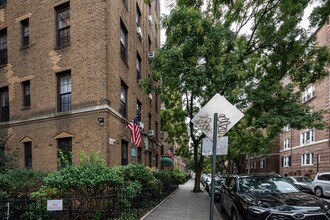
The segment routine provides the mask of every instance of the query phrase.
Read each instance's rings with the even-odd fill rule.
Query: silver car
[[[316,196],[320,197],[324,196],[326,197],[330,197],[330,172],[326,172],[322,173],[317,173],[312,183],[311,187]]]

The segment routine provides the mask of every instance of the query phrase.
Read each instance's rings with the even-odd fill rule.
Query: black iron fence
[[[169,183],[161,187],[149,189],[144,189],[136,193],[132,193],[120,192],[109,195],[89,197],[79,196],[56,199],[42,198],[37,200],[29,199],[20,199],[0,200],[0,220],[72,220],[90,220],[88,219],[97,220],[135,220],[139,218],[176,189],[178,185]],[[47,207],[47,203],[55,200],[57,200],[61,202],[60,210],[54,211],[49,211],[49,203]]]

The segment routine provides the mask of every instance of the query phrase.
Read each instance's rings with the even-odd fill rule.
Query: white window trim
[[[313,165],[313,153],[307,153],[302,155],[301,156],[301,165],[304,166],[308,166]],[[309,155],[309,159],[310,161],[308,162],[311,162],[307,164],[307,155]]]
[[[301,96],[302,100],[303,103],[308,101],[314,97],[315,95],[315,86],[313,85],[308,86],[304,91],[303,91]]]
[[[289,149],[289,139],[287,138],[288,139],[284,139],[283,142],[283,148],[284,150]]]
[[[289,164],[289,156],[285,156],[287,157],[283,157],[283,167],[290,167]]]
[[[315,133],[314,129],[307,129],[307,130],[301,133],[300,136],[300,145],[303,145],[315,142]],[[309,139],[307,139],[307,135],[309,134]]]

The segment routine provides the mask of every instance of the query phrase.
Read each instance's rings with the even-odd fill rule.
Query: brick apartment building
[[[57,169],[58,149],[62,150],[66,155],[72,153],[72,161],[77,163],[80,150],[87,152],[94,150],[102,153],[108,165],[125,165],[131,162],[140,162],[151,167],[160,168],[160,160],[161,148],[159,143],[160,125],[160,97],[156,94],[146,94],[139,84],[139,80],[147,76],[150,63],[159,45],[160,35],[156,27],[155,22],[160,13],[159,0],[154,0],[148,5],[142,0],[93,0],[89,1],[75,0],[31,0],[24,2],[17,0],[0,0],[0,131],[7,133],[7,144],[1,148],[7,152],[17,152],[17,165],[38,170],[51,171]],[[127,125],[138,114],[140,118],[142,131],[143,147],[137,148],[130,143],[131,133]]]
[[[282,134],[280,136],[280,175],[305,175],[314,177],[317,172],[321,172],[330,171],[330,145],[329,147],[330,134],[329,130],[319,130],[312,128],[301,130],[290,129],[289,127],[285,127]],[[330,73],[329,76],[318,82],[313,85],[311,85],[302,93],[302,102],[305,102],[312,106],[314,111],[319,111],[321,110],[330,111]],[[319,45],[323,45],[330,46],[330,25],[326,25],[319,28],[316,32],[316,37]],[[329,125],[330,115],[326,113],[325,119]]]
[[[249,155],[246,160],[246,173],[270,172],[274,171],[282,175],[293,175],[314,177],[317,172],[321,172],[330,171],[330,147],[329,142],[330,138],[330,134],[329,130],[318,130],[313,128],[309,128],[301,130],[292,129],[287,126],[279,136],[277,142],[277,146],[270,147],[270,153],[266,156]],[[330,73],[329,76],[309,87],[304,91],[302,93],[301,101],[310,104],[315,112],[321,110],[330,111]],[[326,25],[317,29],[316,36],[319,45],[326,45],[330,46],[330,26]],[[325,119],[329,124],[330,115],[325,113]],[[282,83],[286,83],[290,79],[285,79]]]

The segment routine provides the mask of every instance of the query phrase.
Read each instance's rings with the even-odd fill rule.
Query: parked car
[[[215,177],[215,188],[218,187],[220,187],[221,183],[224,181],[224,177],[216,176]],[[204,187],[207,192],[209,192],[211,189],[211,177],[207,179],[205,183],[205,186]]]
[[[305,176],[289,176],[285,178],[297,187],[297,188],[303,192],[310,193],[312,193],[313,192],[311,188],[312,180],[309,178]]]
[[[252,174],[250,175],[232,175],[227,177],[222,185],[220,193],[220,209],[222,212],[226,211],[231,219],[236,220],[263,220],[267,219],[278,220],[291,220],[298,219],[302,220],[321,219],[330,219],[330,203],[313,195],[302,192],[292,184],[287,181],[284,177],[276,174]]]
[[[321,197],[323,196],[330,197],[330,172],[325,172],[323,173],[317,173],[312,183],[311,187],[316,196]]]

